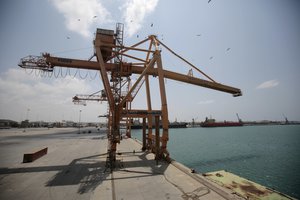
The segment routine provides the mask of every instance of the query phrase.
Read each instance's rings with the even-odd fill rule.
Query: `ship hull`
[[[239,126],[243,126],[243,123],[237,122],[216,122],[208,123],[204,122],[199,125],[202,127],[232,127]]]
[[[171,123],[170,125],[169,123],[169,128],[187,128],[187,123]],[[140,124],[135,124],[137,125],[131,125],[131,129],[141,129],[144,127]],[[146,128],[148,128],[148,125],[146,125]],[[160,125],[160,128],[162,128],[162,125]],[[153,127],[154,129],[154,124]]]

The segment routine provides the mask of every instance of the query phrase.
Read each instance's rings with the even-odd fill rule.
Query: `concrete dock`
[[[163,161],[155,162],[153,154],[141,151],[141,145],[136,141],[132,139],[123,139],[118,147],[118,154],[115,172],[111,173],[106,167],[106,160],[107,142],[105,130],[98,130],[94,128],[85,128],[81,129],[81,134],[78,134],[78,129],[68,128],[53,128],[51,129],[27,129],[25,133],[22,129],[18,129],[0,130],[0,199],[22,199],[27,200],[42,199],[46,200],[55,199],[62,199],[66,200],[70,199],[113,199],[111,200],[141,199],[242,199],[230,190],[220,186],[200,175],[190,172],[192,171],[178,162],[167,163]],[[23,154],[47,147],[48,147],[48,153],[33,162],[27,163],[22,163]]]

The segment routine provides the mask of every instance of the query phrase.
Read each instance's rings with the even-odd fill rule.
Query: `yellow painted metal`
[[[137,86],[147,72],[154,64],[155,63],[157,58],[156,57],[154,53],[154,56],[150,62],[144,69],[140,76],[135,83],[128,92],[126,96],[124,97],[120,103],[121,107],[125,102],[126,100],[127,102],[127,99],[131,94],[133,91]]]
[[[167,70],[163,70],[164,78],[186,83],[207,88],[216,90],[232,94],[236,96],[238,96],[242,95],[242,93],[240,89],[219,83],[210,81],[195,77],[193,77],[175,72]],[[99,70],[99,66],[98,62],[92,61],[87,61],[75,59],[66,58],[52,57],[50,56],[45,59],[52,64],[50,65],[57,66],[74,68],[78,68],[94,70]],[[138,66],[133,66],[133,65],[130,67],[131,73],[136,74],[142,74],[144,70],[144,67]],[[106,63],[104,64],[106,71],[111,71],[115,69],[116,68],[116,64]],[[158,69],[156,68],[152,68],[147,71],[147,75],[158,76]]]
[[[108,101],[110,108],[110,110],[114,110],[115,104],[115,103],[111,89],[109,82],[107,73],[103,59],[101,49],[101,36],[99,36],[98,34],[96,35],[95,44],[96,54],[98,62],[98,69],[100,69],[100,72],[103,84],[107,95]]]
[[[147,106],[149,113],[152,109],[151,96],[150,87],[149,76],[147,73],[145,76],[145,84],[146,92]],[[151,116],[149,115],[147,119],[148,121],[148,132],[147,143],[147,147],[148,149],[152,149],[153,140],[152,131],[153,116]],[[152,50],[153,42],[154,41],[150,40],[148,49],[149,51],[146,56],[146,60],[148,61],[150,56],[150,51]]]
[[[169,159],[169,153],[167,150],[167,143],[169,138],[168,133],[168,128],[169,124],[168,113],[167,101],[165,87],[163,71],[161,59],[160,55],[157,62],[158,74],[159,82],[161,99],[161,103],[162,117],[161,115],[162,121],[162,125],[163,131],[161,139],[161,143],[162,152],[160,153],[163,153],[166,159]]]

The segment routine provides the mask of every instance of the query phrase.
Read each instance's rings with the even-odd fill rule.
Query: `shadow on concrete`
[[[63,165],[58,165],[56,166],[50,166],[34,167],[10,168],[0,168],[0,174],[3,175],[13,174],[24,173],[44,172],[53,171],[58,171],[63,169],[67,166]]]
[[[125,176],[120,177],[110,178],[110,170],[106,168],[106,158],[107,154],[101,154],[75,159],[68,165],[42,166],[36,167],[5,168],[0,168],[0,175],[30,173],[46,172],[53,171],[58,171],[52,178],[45,183],[46,187],[62,186],[75,185],[79,185],[78,192],[80,194],[86,193],[94,190],[104,181],[113,181],[119,179],[129,179],[147,177],[152,176],[163,175],[169,164],[169,163],[160,160],[157,166],[155,160],[151,160],[147,158],[148,152],[137,151],[136,153],[130,152],[118,152],[118,154],[126,157],[127,161],[124,161],[117,156],[117,163],[120,163],[116,167],[114,171],[119,172],[124,172]],[[134,159],[127,159],[132,156]]]
[[[66,166],[48,181],[46,185],[48,187],[56,186],[75,185],[79,184],[78,193],[82,194],[93,190],[105,180],[109,174],[106,170],[105,166],[106,154],[100,154],[102,155],[97,155],[85,157],[73,160],[70,164]],[[101,162],[99,157],[101,157]]]
[[[120,158],[121,167],[115,169],[115,171],[120,172],[125,172],[126,176],[119,178],[114,178],[115,180],[120,179],[126,179],[139,178],[152,176],[163,175],[165,171],[169,165],[169,163],[163,160],[158,162],[158,165],[156,165],[156,160],[147,158],[147,155],[152,153],[145,151],[138,151],[134,152],[120,152],[121,156]],[[129,160],[123,161],[122,159],[123,157]],[[137,157],[132,160],[131,160],[130,157]]]
[[[156,165],[156,161],[147,159],[147,154],[151,153],[139,151],[134,153],[132,152],[118,152],[118,154],[127,157],[132,156],[136,156],[137,158],[130,161],[124,161],[118,157],[117,158],[115,172],[123,172],[127,174],[122,177],[115,177],[111,176],[112,178],[109,177],[111,170],[106,168],[106,158],[107,154],[97,155],[76,159],[72,161],[69,165],[63,167],[52,179],[47,182],[46,186],[49,187],[56,186],[75,185],[79,184],[78,194],[79,192],[81,194],[95,190],[103,181],[112,181],[120,179],[130,179],[141,178],[150,176],[163,175],[169,164],[164,161],[159,161],[159,165]]]
[[[74,185],[79,185],[78,193],[82,194],[93,190],[105,180],[106,180],[109,173],[105,168],[106,153],[104,154],[100,154],[81,158],[75,159],[68,165],[45,166],[37,167],[8,168],[0,168],[0,174],[3,175],[9,174],[28,173],[44,172],[55,171],[59,172],[53,176],[45,185],[47,187],[59,186]]]

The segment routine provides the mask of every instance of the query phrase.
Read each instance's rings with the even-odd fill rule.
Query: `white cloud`
[[[279,83],[277,80],[268,80],[270,81],[266,81],[257,86],[256,89],[266,89],[275,87],[280,84]]]
[[[158,2],[158,0],[127,0],[125,4],[119,8],[121,9],[119,10],[125,10],[123,14],[123,16],[127,29],[126,27],[127,34],[128,32],[129,37],[135,34],[142,26],[143,21],[146,15],[147,15],[153,12]]]
[[[214,103],[214,100],[206,100],[202,101],[200,101],[196,104],[209,104]]]
[[[67,76],[64,78],[46,78],[36,77],[33,72],[31,75],[27,75],[23,69],[10,69],[0,75],[0,118],[6,118],[18,121],[24,120],[25,118],[27,109],[30,108],[30,120],[59,121],[63,119],[77,121],[78,119],[78,113],[79,109],[83,110],[82,114],[84,114],[83,121],[98,121],[97,116],[106,112],[105,105],[89,103],[86,107],[73,105],[72,97],[77,94],[90,94],[98,90],[91,87],[91,82],[88,80],[82,80],[78,78],[74,78]]]
[[[102,24],[110,22],[110,12],[102,5],[100,1],[96,0],[50,0],[58,10],[60,12],[64,15],[67,28],[71,31],[77,32],[78,33],[85,37],[90,37],[91,33],[90,29],[93,24],[98,23]]]
[[[85,37],[90,37],[93,30],[90,30],[93,24],[108,24],[113,22],[111,15],[116,12],[114,11],[109,12],[102,2],[104,0],[50,0],[58,11],[64,15],[66,25],[68,30],[76,32]],[[130,37],[136,33],[142,26],[145,17],[154,11],[157,5],[159,0],[124,0],[122,5],[118,7],[125,23],[126,27],[126,32],[128,35]],[[115,18],[119,15],[115,14]],[[118,3],[123,1],[117,1]]]

